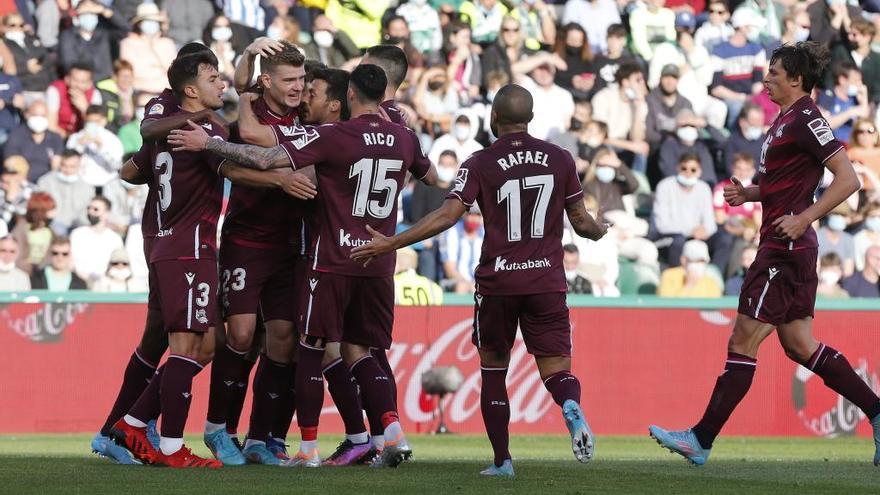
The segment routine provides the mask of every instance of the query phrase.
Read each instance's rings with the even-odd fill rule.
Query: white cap
[[[700,240],[693,239],[686,242],[683,247],[682,256],[690,261],[702,261],[709,262],[710,260],[709,251],[706,243]]]
[[[760,15],[753,10],[748,8],[740,8],[734,12],[731,18],[731,23],[734,28],[748,27],[751,26],[761,28],[766,25],[766,20]]]

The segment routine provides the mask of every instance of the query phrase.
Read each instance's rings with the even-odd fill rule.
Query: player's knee
[[[808,362],[812,354],[812,351],[810,343],[798,342],[783,342],[782,345],[786,356],[793,361],[802,364]]]
[[[227,333],[227,345],[239,352],[247,352],[251,348],[253,341],[253,332],[240,328],[230,327]]]
[[[479,350],[481,366],[485,367],[496,368],[507,367],[510,360],[510,354],[506,351],[490,351],[481,349],[480,352]]]

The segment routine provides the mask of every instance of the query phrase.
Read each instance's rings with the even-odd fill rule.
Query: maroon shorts
[[[317,272],[309,268],[307,275],[308,294],[302,315],[302,334],[325,339],[330,342],[345,342],[360,345],[385,349],[390,348],[394,313],[394,286],[393,277],[354,277],[330,273]]]
[[[166,331],[206,332],[209,328],[214,326],[217,312],[218,277],[216,259],[184,259],[182,260],[164,260],[151,263],[151,269],[156,275],[159,301]]]
[[[288,249],[259,249],[237,245],[227,241],[221,248],[219,260],[222,302],[225,317],[240,314],[255,314],[261,310],[264,321],[281,320],[294,322],[297,316],[296,302],[301,284],[297,284],[296,271],[298,256]]]
[[[149,264],[151,253],[156,241],[156,237],[147,237],[143,239],[143,246],[145,258],[148,264],[148,309],[159,310],[162,308],[160,307],[158,294],[158,282],[156,278],[155,271]]]
[[[475,294],[475,311],[472,341],[479,349],[496,352],[507,352],[513,347],[518,326],[521,330],[526,347],[529,353],[536,356],[571,356],[571,328],[565,292],[555,292],[528,295],[498,296]]]
[[[738,312],[763,322],[776,325],[813,316],[818,282],[817,269],[817,248],[794,250],[760,248],[754,261],[746,273],[740,295]]]

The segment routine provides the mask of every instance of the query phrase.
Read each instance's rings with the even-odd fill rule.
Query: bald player
[[[489,147],[472,155],[461,167],[452,190],[442,206],[402,233],[388,237],[371,228],[372,242],[352,249],[352,258],[368,264],[375,258],[435,235],[451,227],[476,203],[485,217],[486,233],[475,277],[477,284],[472,342],[477,346],[481,361],[481,411],[494,454],[494,461],[481,475],[513,477],[514,473],[508,448],[510,408],[505,384],[512,345],[519,325],[528,351],[533,355],[545,386],[561,409],[572,440],[572,448],[577,460],[585,464],[593,457],[594,439],[580,406],[580,383],[571,372],[571,331],[566,300],[566,283],[562,261],[563,210],[579,235],[594,240],[601,239],[607,227],[596,222],[586,211],[582,201],[583,193],[572,157],[563,149],[530,136],[527,127],[533,116],[532,96],[521,86],[507,85],[500,90],[493,103],[490,125],[498,140]]]

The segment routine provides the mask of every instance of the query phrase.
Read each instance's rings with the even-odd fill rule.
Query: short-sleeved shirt
[[[778,236],[774,230],[773,222],[781,216],[801,213],[814,203],[814,197],[824,173],[824,164],[844,147],[835,137],[829,124],[822,116],[818,108],[809,96],[804,96],[796,102],[772,124],[766,135],[762,146],[760,165],[758,172],[758,183],[763,211],[760,238],[761,247],[792,250],[818,247],[816,231],[810,226],[798,240],[790,241]]]
[[[170,89],[165,89],[160,95],[148,101],[144,108],[144,116],[142,123],[167,117],[179,112],[179,101]],[[157,191],[150,180],[141,223],[142,235],[144,239],[156,237],[158,233],[158,221],[157,217],[158,199]],[[152,178],[153,163],[149,160],[140,159],[140,163],[134,162],[143,177]],[[147,147],[147,143],[143,143],[141,150]]]
[[[462,166],[448,198],[456,198],[469,207],[477,202],[484,217],[485,234],[480,261],[475,278],[479,293],[487,295],[520,295],[566,291],[567,287],[562,261],[563,216],[566,205],[582,200],[583,192],[572,156],[561,148],[521,132],[504,135],[489,147],[472,155]]]
[[[387,256],[375,260],[366,267],[350,259],[351,248],[366,244],[373,238],[366,230],[367,225],[390,237],[396,231],[398,195],[404,186],[407,171],[420,180],[430,171],[431,163],[422,152],[417,137],[411,130],[388,121],[378,114],[365,114],[347,121],[305,128],[306,133],[296,140],[280,144],[288,155],[294,169],[314,165],[320,189],[317,208],[317,234],[312,242],[313,267],[316,271],[363,277],[391,277],[394,272],[395,256]]]
[[[278,189],[255,188],[238,185],[233,185],[231,190],[229,204],[223,227],[223,240],[242,246],[260,249],[273,249],[298,245],[300,241],[304,202],[297,200]],[[270,109],[263,98],[258,98],[253,105],[254,112],[260,123],[271,128],[278,143],[288,139],[290,135],[301,134],[303,130],[296,120],[296,114],[293,110],[284,115],[279,115]]]
[[[217,172],[223,159],[208,151],[192,152],[173,151],[166,141],[154,141],[147,144],[132,158],[139,169],[152,168],[150,184],[156,191],[156,242],[152,250],[150,262],[177,259],[216,259],[216,229],[221,210],[223,181]],[[201,124],[211,137],[223,139],[227,137],[225,129],[210,123]]]

